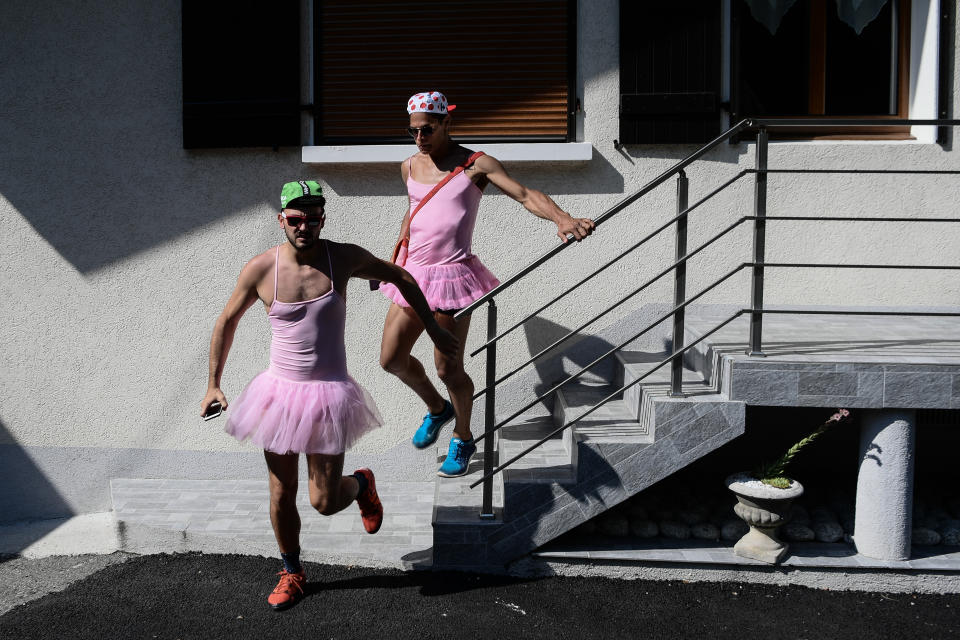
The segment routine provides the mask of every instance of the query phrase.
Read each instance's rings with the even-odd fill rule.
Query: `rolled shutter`
[[[207,2],[198,0],[182,0],[183,144],[184,148],[271,146],[300,146],[299,6],[297,0],[282,0],[266,3],[251,0]]]
[[[670,2],[644,2],[620,0],[620,141],[627,143],[700,143],[709,141],[720,133],[722,124],[721,113],[721,2],[717,0],[674,0]]]
[[[568,0],[489,0],[483,3],[457,3],[429,0],[414,3],[367,0],[318,0],[315,6],[317,51],[315,80],[317,143],[370,143],[408,140],[403,131],[408,121],[404,105],[411,94],[426,90],[441,90],[456,107],[453,135],[461,141],[520,140],[566,141],[570,130],[572,56],[575,49],[575,2]]]

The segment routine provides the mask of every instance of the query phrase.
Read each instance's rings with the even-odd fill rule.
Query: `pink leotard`
[[[286,302],[276,299],[280,246],[275,257],[274,299],[267,314],[272,331],[270,367],[255,377],[234,402],[229,405],[226,431],[241,441],[248,438],[263,449],[277,453],[310,453],[341,454],[363,434],[381,424],[379,412],[369,393],[350,376],[347,370],[344,338],[346,303],[333,286],[333,272],[330,243],[325,241],[332,290],[316,298],[304,301]]]
[[[472,240],[482,192],[463,171],[449,181],[417,212],[411,223],[409,247],[404,267],[417,281],[432,309],[454,310],[465,307],[500,283],[472,252]],[[435,185],[419,183],[412,178],[412,165],[409,159],[407,185],[411,213],[421,201]],[[379,289],[391,300],[402,306],[409,306],[394,285],[384,284]]]
[[[269,373],[279,377],[294,380],[316,380],[339,381],[348,379],[344,338],[346,311],[345,301],[333,286],[332,278],[333,274],[328,245],[328,259],[331,281],[331,290],[315,299],[297,302],[286,302],[276,299],[278,270],[275,266],[274,299],[268,312],[272,333]]]

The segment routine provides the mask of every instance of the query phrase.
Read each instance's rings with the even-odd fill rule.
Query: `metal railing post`
[[[496,390],[496,343],[491,343],[487,349],[486,358],[486,385],[487,391],[485,399],[484,454],[483,466],[485,479],[482,485],[482,507],[479,515],[481,519],[495,519],[493,508],[493,478],[489,477],[495,465],[494,454],[494,426],[496,422],[495,410]],[[489,301],[487,324],[487,339],[490,340],[497,336],[497,307],[492,297]]]
[[[682,261],[687,255],[687,233],[688,215],[680,215],[677,220],[676,233],[676,262]],[[675,267],[674,274],[674,308],[681,305],[685,302],[686,260]],[[683,355],[677,355],[671,362],[671,397],[682,397],[682,377]],[[678,216],[688,208],[688,179],[684,171],[680,170],[677,180],[677,210]],[[674,315],[672,339],[672,350],[677,352],[677,345],[683,345],[684,335],[685,309],[680,309]]]
[[[749,346],[747,354],[751,356],[763,356],[762,347],[762,318],[764,281],[765,235],[767,200],[767,190],[768,132],[765,126],[758,128],[756,153],[755,218],[753,241],[753,263],[751,285],[751,304]]]

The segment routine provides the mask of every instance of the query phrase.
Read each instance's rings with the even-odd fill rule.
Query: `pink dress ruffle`
[[[473,255],[464,260],[452,263],[429,265],[418,265],[409,262],[403,266],[416,280],[432,310],[440,309],[445,310],[462,309],[499,285],[499,281],[483,264],[477,256]],[[394,284],[382,283],[379,290],[391,300],[402,307],[410,306]]]
[[[256,446],[275,453],[339,454],[350,448],[361,436],[382,425],[382,419],[370,394],[351,377],[341,380],[313,380],[301,381],[280,377],[268,370],[257,375],[228,408],[228,419],[225,430],[240,441],[249,438]]]

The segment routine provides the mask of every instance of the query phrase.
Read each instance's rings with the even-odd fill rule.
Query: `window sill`
[[[589,161],[592,157],[593,149],[591,143],[577,142],[573,143],[479,143],[469,145],[471,149],[483,151],[501,161],[512,162],[538,161],[573,162]],[[402,161],[416,152],[416,147],[411,144],[405,145],[353,145],[331,146],[302,146],[302,162],[308,164],[341,163],[393,163]]]

